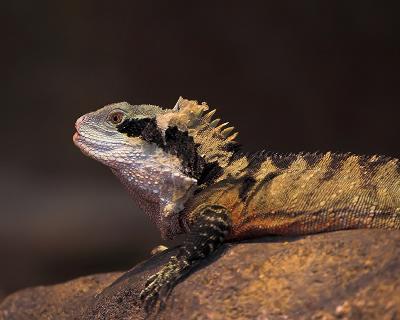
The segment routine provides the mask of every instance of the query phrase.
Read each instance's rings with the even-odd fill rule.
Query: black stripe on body
[[[215,161],[210,163],[206,163],[201,174],[201,175],[198,180],[198,184],[201,185],[207,186],[216,179],[223,174],[223,170],[222,167],[218,164],[219,163]]]
[[[248,190],[246,195],[246,199],[241,199],[246,202],[245,206],[242,211],[242,215],[247,215],[248,211],[248,207],[249,203],[251,203],[253,198],[259,193],[261,189],[272,182],[275,177],[279,176],[282,172],[283,171],[275,171],[269,173],[259,182],[255,181],[256,186],[254,187],[252,191]]]
[[[300,153],[301,156],[306,162],[309,167],[313,167],[316,164],[323,158],[324,154],[322,153]]]
[[[360,156],[358,160],[359,164],[361,168],[367,170],[368,174],[374,175],[380,168],[388,163],[393,160],[398,161],[397,159],[385,156],[375,156],[374,160],[372,161],[371,162],[372,157],[370,156]]]
[[[256,180],[254,177],[250,176],[246,176],[240,184],[239,193],[239,198],[243,201],[245,201],[251,188],[255,185],[256,181]]]
[[[279,169],[287,169],[292,163],[298,159],[299,154],[278,154],[274,153],[276,154],[271,154],[268,156],[271,160],[274,166],[275,166]]]
[[[342,165],[344,160],[348,158],[349,156],[349,154],[331,154],[331,161],[324,175],[321,180],[323,181],[327,181],[331,179],[337,173],[339,169]]]
[[[247,168],[248,172],[255,173],[259,170],[263,162],[267,159],[268,155],[268,154],[265,150],[251,154],[247,154],[245,155],[247,159],[248,163],[248,167]]]
[[[228,142],[224,147],[224,150],[228,152],[231,152],[235,154],[240,153],[240,152],[242,148],[241,144],[235,141],[230,141],[232,142]]]
[[[190,175],[196,179],[199,179],[205,167],[206,163],[203,157],[199,156],[198,149],[199,145],[195,143],[193,137],[189,136],[188,132],[184,132],[179,130],[176,126],[172,127],[168,127],[165,133],[165,144],[162,149],[171,154],[177,155],[181,160],[186,173]]]
[[[242,145],[235,141],[230,141],[232,142],[228,142],[224,147],[223,150],[229,153],[231,153],[231,155],[229,159],[229,164],[230,164],[244,156],[245,156],[243,152],[241,151],[242,149]]]

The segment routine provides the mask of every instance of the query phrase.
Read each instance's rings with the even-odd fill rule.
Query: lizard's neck
[[[192,196],[193,192],[197,185],[195,180],[181,173],[177,164],[173,161],[161,161],[157,157],[153,158],[145,157],[141,158],[135,157],[134,161],[119,164],[117,167],[112,168],[112,172],[116,175],[127,189],[134,200],[139,206],[150,218],[157,226],[160,230],[163,238],[169,238],[176,234],[181,232],[178,220],[179,213],[182,211],[187,200]]]
[[[132,170],[128,168],[118,170],[113,168],[112,171],[119,179],[125,187],[133,199],[138,205],[150,218],[156,225],[159,225],[160,200],[155,187],[151,187],[144,182],[144,174],[140,174],[139,171]]]

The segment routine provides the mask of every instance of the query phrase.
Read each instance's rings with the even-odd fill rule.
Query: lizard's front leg
[[[171,257],[169,261],[156,273],[149,277],[145,283],[145,287],[140,294],[141,299],[147,312],[151,311],[159,299],[161,307],[171,290],[179,279],[190,271],[196,264],[218,248],[224,241],[230,230],[231,226],[231,221],[229,213],[225,207],[218,205],[207,205],[194,212],[192,216],[196,217],[190,227],[190,230],[186,239],[180,248],[176,256]]]

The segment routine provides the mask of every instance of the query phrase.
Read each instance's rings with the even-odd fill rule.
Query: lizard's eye
[[[108,117],[108,121],[115,125],[117,125],[121,123],[124,119],[124,113],[120,111],[113,111],[115,112],[111,112]]]

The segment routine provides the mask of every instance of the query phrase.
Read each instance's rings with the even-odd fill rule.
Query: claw
[[[152,283],[154,283],[158,275],[157,273],[155,274],[154,274],[147,279],[145,285],[145,289],[151,286]]]
[[[144,308],[146,312],[146,313],[150,313],[153,311],[154,311],[158,298],[158,294],[156,293],[146,297],[146,299],[144,301]]]
[[[163,303],[164,299],[159,299],[162,298],[162,294],[163,288],[167,283],[164,275],[165,271],[169,269],[167,265],[166,267],[162,269],[158,272],[150,276],[146,281],[144,289],[140,293],[140,299],[142,302],[146,313],[151,313],[156,309],[157,301],[159,304],[159,308],[163,307],[164,301]],[[168,286],[166,287],[167,291],[168,291]]]
[[[142,301],[144,309],[146,313],[150,313],[153,311],[156,304],[158,300],[159,294],[157,290],[153,287],[149,287],[147,286],[142,290],[140,294],[140,300]]]

